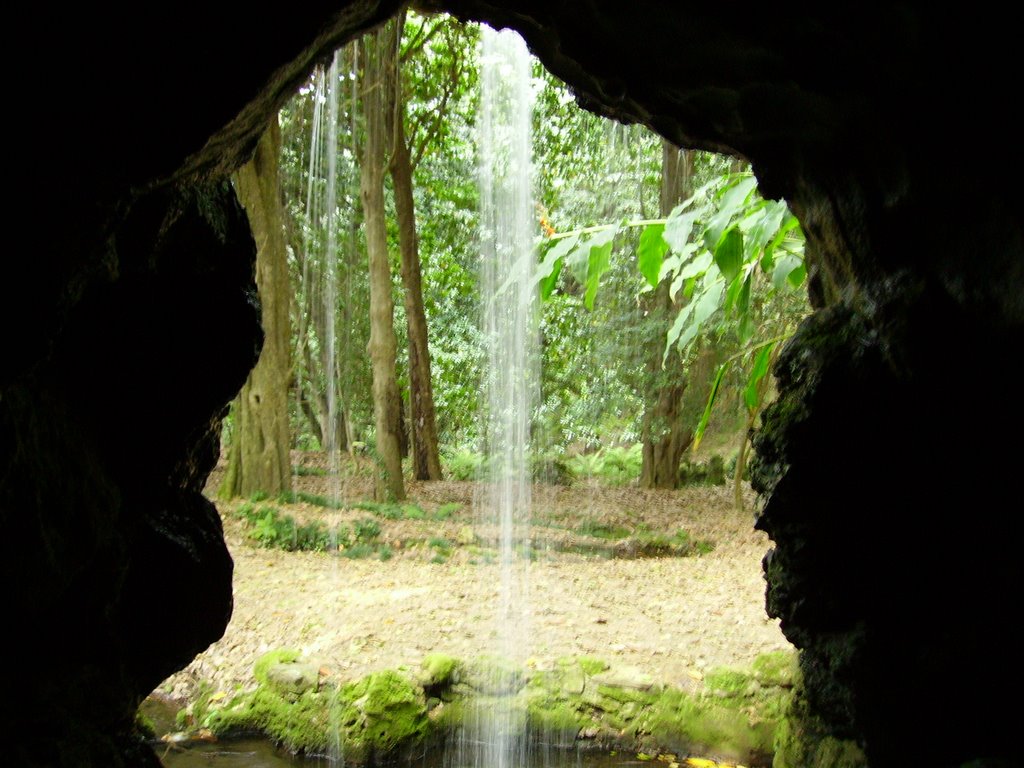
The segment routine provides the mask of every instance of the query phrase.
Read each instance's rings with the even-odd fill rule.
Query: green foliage
[[[790,333],[795,317],[768,310],[772,294],[787,288],[800,288],[807,274],[803,261],[803,237],[797,221],[782,201],[763,200],[758,194],[754,177],[748,173],[727,173],[715,177],[661,220],[635,220],[560,233],[543,243],[535,276],[545,297],[552,295],[554,285],[565,266],[587,288],[583,304],[592,311],[598,282],[608,268],[604,250],[618,237],[626,248],[631,241],[621,236],[633,229],[641,229],[636,248],[638,269],[648,290],[667,280],[671,300],[683,303],[666,335],[664,361],[676,350],[685,360],[696,340],[703,335],[732,336],[741,348],[716,370],[710,397],[696,427],[694,447],[700,444],[729,366],[746,359],[750,370],[743,388],[743,402],[754,415],[762,405],[765,381],[776,343]],[[593,473],[594,467],[580,467],[582,471]],[[755,340],[755,328],[763,335]]]
[[[446,520],[456,513],[461,510],[462,506],[460,503],[452,502],[451,502],[440,505],[435,511],[433,517],[435,520],[442,521]]]
[[[321,495],[298,491],[289,491],[280,493],[277,498],[280,503],[297,503],[302,502],[327,509],[342,509],[346,505],[339,499],[331,498]]]
[[[300,465],[292,465],[292,473],[297,476],[327,476],[330,474],[329,470],[319,467]]]
[[[577,526],[576,532],[591,537],[609,540],[623,539],[630,535],[631,530],[622,526],[587,520]]]
[[[432,548],[436,549],[440,554],[449,555],[454,548],[454,543],[444,537],[434,537],[428,540],[428,545]]]
[[[350,559],[363,559],[371,557],[378,552],[378,548],[372,544],[357,542],[347,546],[340,551],[343,556]]]
[[[269,651],[258,658],[253,667],[253,674],[256,680],[262,685],[268,684],[268,679],[267,674],[269,669],[277,664],[297,662],[301,654],[296,649],[283,648]]]
[[[451,479],[464,481],[476,479],[484,463],[484,457],[481,453],[467,449],[460,449],[445,454],[443,461]]]
[[[379,523],[372,518],[364,518],[355,522],[353,527],[356,542],[369,543],[375,540],[381,534],[381,528]]]
[[[283,514],[275,507],[268,505],[257,507],[250,503],[241,505],[238,510],[238,514],[248,524],[248,537],[264,548],[277,548],[289,551],[324,551],[330,548],[330,535],[323,523],[316,521],[303,525],[298,524],[292,516]]]
[[[566,464],[572,474],[579,478],[596,478],[610,485],[622,485],[635,482],[640,475],[642,464],[642,443],[636,443],[629,446],[610,446],[601,448],[593,453],[577,455],[567,460]]]
[[[381,530],[379,522],[369,517],[355,521],[351,529],[346,525],[340,524],[332,531],[321,521],[314,520],[304,525],[299,525],[291,515],[283,515],[276,507],[265,505],[258,507],[251,503],[246,503],[239,506],[237,513],[246,523],[248,537],[263,548],[277,548],[289,551],[338,551],[348,558],[360,558],[378,555],[383,561],[393,557],[392,549],[378,541]]]
[[[352,508],[368,511],[381,518],[389,520],[399,520],[403,519],[414,520],[423,520],[430,519],[443,520],[450,515],[450,511],[439,517],[437,513],[429,514],[417,504],[409,503],[362,501],[349,505]]]

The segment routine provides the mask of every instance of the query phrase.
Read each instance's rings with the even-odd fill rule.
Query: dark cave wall
[[[1014,489],[1022,421],[1011,364],[1024,346],[1024,238],[1016,191],[1021,162],[1014,118],[1016,22],[983,5],[952,14],[911,3],[874,8],[552,0],[491,3],[451,0],[442,4],[462,16],[515,25],[550,69],[574,85],[584,105],[618,119],[643,121],[683,145],[731,152],[751,159],[765,193],[787,198],[806,228],[816,314],[805,323],[779,363],[779,398],[757,440],[755,480],[764,500],[758,523],[777,543],[766,563],[769,608],[802,652],[808,700],[837,734],[864,740],[873,765],[957,765],[976,757],[1014,758],[1011,713],[1002,704],[1022,683],[1014,654],[1024,645],[1006,607],[1021,582]],[[94,9],[53,13],[38,7],[18,28],[43,53],[10,65],[9,103],[20,140],[11,151],[8,182],[17,202],[8,224],[8,289],[0,306],[5,348],[0,367],[0,557],[19,643],[38,664],[15,664],[1,718],[16,765],[135,765],[153,761],[127,734],[138,698],[221,634],[230,614],[230,565],[216,512],[198,493],[215,457],[219,416],[255,361],[260,341],[252,279],[253,244],[227,178],[249,155],[264,126],[312,64],[349,35],[386,17],[398,4],[363,1],[262,16],[247,6],[142,8],[105,18]],[[997,152],[989,161],[971,149],[982,142]]]
[[[76,766],[155,765],[155,757],[130,734],[137,704],[157,684],[221,636],[231,614],[231,563],[216,510],[199,492],[217,457],[221,417],[257,358],[262,340],[253,273],[255,249],[247,220],[228,179],[230,172],[247,158],[270,118],[312,67],[356,26],[368,26],[392,12],[395,3],[361,2],[342,12],[322,5],[285,19],[253,16],[249,6],[145,7],[122,10],[32,8],[18,29],[47,52],[13,66],[8,102],[18,138],[8,156],[8,185],[18,207],[7,220],[7,260],[0,314],[4,337],[0,374],[0,565],[8,593],[9,636],[18,650],[9,660],[1,719],[6,765]]]

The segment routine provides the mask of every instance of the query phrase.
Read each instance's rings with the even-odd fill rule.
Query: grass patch
[[[327,509],[342,509],[346,505],[339,499],[333,499],[325,496],[303,492],[287,491],[281,493],[277,498],[280,503],[298,503],[303,502],[315,506]]]
[[[616,540],[628,537],[631,533],[630,529],[617,525],[587,520],[576,527],[576,532],[582,535],[588,536],[605,540]]]
[[[236,513],[246,524],[248,538],[261,547],[282,549],[286,551],[337,551],[349,558],[360,558],[378,555],[385,561],[394,555],[389,546],[377,541],[381,531],[380,522],[370,517],[355,521],[351,528],[343,523],[331,530],[322,521],[314,520],[304,525],[300,524],[290,515],[283,515],[278,508],[271,505],[258,506],[250,501],[240,505]]]
[[[283,515],[275,506],[265,505],[258,507],[250,502],[240,506],[237,513],[245,522],[248,528],[248,537],[263,548],[276,548],[288,551],[324,551],[329,549],[331,544],[330,532],[322,522],[315,521],[301,526],[291,515]]]
[[[292,465],[292,471],[293,475],[300,476],[327,476],[331,474],[330,471],[324,468],[299,465]]]
[[[435,511],[432,518],[439,521],[447,520],[462,509],[461,503],[451,502],[440,505]]]
[[[444,458],[444,464],[450,479],[464,481],[476,479],[482,469],[485,460],[483,454],[467,449],[463,449],[447,454]]]
[[[596,479],[609,485],[624,485],[636,481],[640,475],[642,464],[642,445],[638,443],[627,447],[616,446],[604,447],[595,452],[572,457],[565,462],[567,469],[577,478]]]
[[[361,501],[350,505],[351,508],[370,512],[381,518],[389,520],[405,520],[447,519],[443,517],[438,517],[436,512],[431,516],[419,505],[411,503],[405,503]]]

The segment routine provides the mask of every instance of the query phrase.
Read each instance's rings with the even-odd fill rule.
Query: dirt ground
[[[766,617],[760,561],[771,542],[752,528],[754,496],[746,490],[747,512],[734,510],[731,487],[692,487],[677,491],[657,491],[583,483],[567,486],[533,486],[533,559],[529,565],[529,663],[543,665],[565,655],[591,655],[639,669],[668,684],[690,688],[710,667],[748,665],[759,653],[790,648],[775,620]],[[293,552],[260,548],[249,539],[247,525],[236,513],[239,503],[218,503],[234,563],[234,615],[223,637],[158,689],[182,701],[192,697],[202,681],[225,693],[253,685],[252,664],[266,650],[296,648],[344,681],[374,670],[418,664],[427,653],[444,652],[464,659],[492,651],[500,569],[478,544],[484,532],[473,516],[473,482],[410,483],[409,500],[431,516],[443,505],[460,505],[446,520],[377,519],[392,558],[351,559],[331,552]],[[693,541],[712,541],[712,551],[687,556],[623,557],[622,542],[597,539],[579,533],[596,524],[671,535],[682,528]],[[296,476],[296,489],[353,502],[373,498],[368,477],[356,475],[337,480],[322,476]],[[317,518],[329,525],[374,516],[364,509],[332,512],[310,504],[267,503],[303,522]],[[450,546],[443,557],[431,543],[444,539]],[[590,543],[601,553],[580,554],[578,545]],[[213,474],[209,487],[215,489],[220,473]]]

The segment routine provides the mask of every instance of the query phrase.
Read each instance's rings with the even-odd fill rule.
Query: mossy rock
[[[333,729],[330,716],[334,691],[308,691],[296,697],[282,697],[269,686],[263,685],[256,690],[237,697],[224,708],[210,710],[203,724],[216,735],[221,737],[244,733],[260,732],[292,753],[313,755],[326,754],[332,742]]]
[[[429,728],[425,699],[422,690],[411,681],[393,670],[383,670],[343,686],[338,695],[338,726],[341,732],[346,758],[356,762],[380,759],[392,754],[400,747],[409,746],[425,738]]]
[[[562,749],[568,749],[577,742],[580,732],[587,728],[595,728],[600,725],[599,721],[587,716],[571,703],[538,700],[529,702],[527,710],[527,723],[535,741]]]
[[[693,696],[678,690],[673,689],[663,692],[643,719],[641,726],[661,747],[674,751],[695,752],[708,751],[745,762],[753,757],[769,755],[772,750],[777,723],[750,717],[745,710],[724,705],[720,700],[704,696]]]
[[[798,656],[794,651],[776,651],[759,654],[752,663],[751,670],[754,677],[760,684],[789,688],[795,684],[799,675]]]
[[[316,690],[319,682],[319,667],[315,664],[295,661],[275,664],[267,668],[265,673],[268,686],[272,688],[280,695],[287,697],[299,695],[307,691]]]
[[[276,649],[263,654],[255,663],[253,669],[253,674],[258,683],[262,685],[268,684],[268,678],[267,673],[270,668],[278,664],[285,663],[292,663],[296,662],[300,659],[301,655],[299,651],[292,649]]]
[[[829,734],[819,719],[810,713],[802,688],[798,681],[796,689],[788,699],[774,742],[774,755],[773,768],[867,768],[867,760],[862,750],[854,742],[838,739]]]
[[[459,659],[440,653],[434,653],[427,656],[423,659],[417,676],[420,683],[425,689],[444,688],[451,684],[460,666]]]
[[[347,761],[357,764],[386,759],[402,748],[416,744],[428,734],[430,728],[423,691],[418,685],[395,671],[385,670],[344,685],[340,690],[328,687],[318,691],[308,689],[300,693],[282,692],[274,683],[272,670],[290,664],[275,661],[282,656],[268,654],[258,665],[258,675],[264,682],[256,690],[237,697],[222,709],[211,709],[202,724],[218,736],[260,732],[295,754],[323,755],[339,743]]]
[[[716,668],[705,675],[704,684],[707,694],[720,700],[723,705],[730,706],[740,706],[761,692],[761,687],[751,674],[744,671],[727,668]]]
[[[588,676],[592,676],[610,669],[609,663],[599,658],[588,656],[581,656],[575,660]]]
[[[528,679],[526,672],[521,666],[506,658],[495,656],[481,656],[462,665],[459,670],[458,682],[485,696],[503,696],[516,694],[523,688]]]

